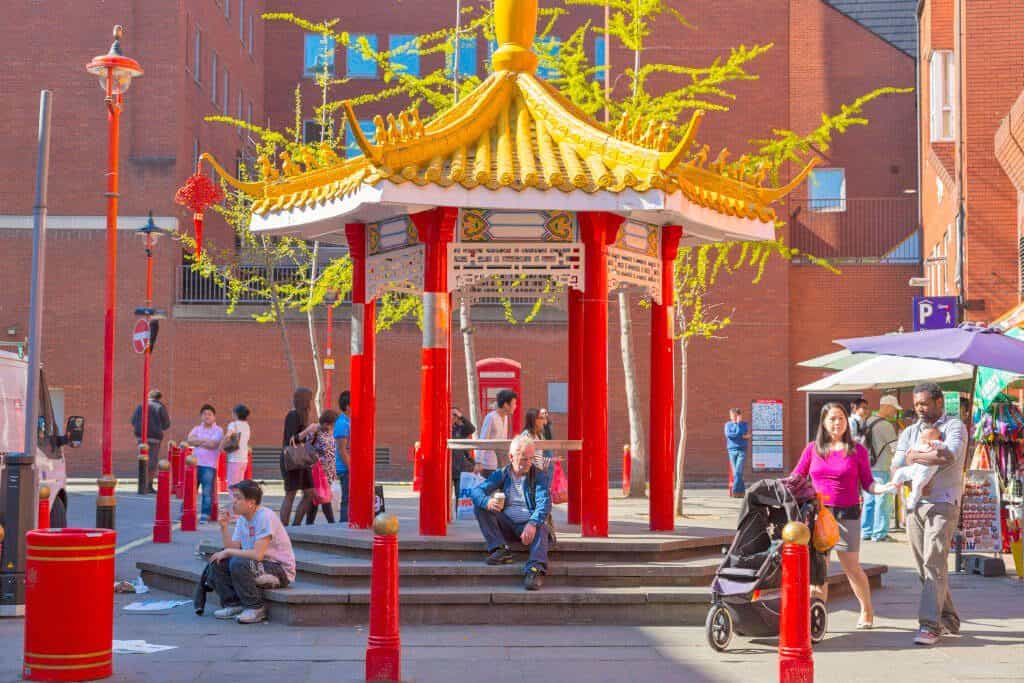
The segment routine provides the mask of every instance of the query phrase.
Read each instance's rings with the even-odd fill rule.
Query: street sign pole
[[[45,268],[45,243],[52,92],[44,89],[40,94],[36,191],[34,211],[32,273],[30,300],[29,342],[23,452],[6,454],[3,481],[5,490],[2,526],[4,538],[0,555],[0,616],[23,616],[25,603],[25,570],[26,552],[25,533],[35,527],[35,497],[37,489],[35,455],[38,434],[40,357],[42,323],[41,319]],[[48,520],[39,520],[43,524],[49,527]]]

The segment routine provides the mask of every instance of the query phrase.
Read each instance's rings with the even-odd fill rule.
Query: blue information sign
[[[913,331],[949,328],[957,326],[958,320],[957,298],[953,296],[929,297],[922,297],[918,296],[913,299]]]

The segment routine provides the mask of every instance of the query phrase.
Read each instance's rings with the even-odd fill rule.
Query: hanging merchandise
[[[992,492],[1001,502],[996,509],[999,515],[994,519],[1001,538],[999,550],[1010,553],[1014,537],[1013,531],[1008,525],[1008,519],[1019,518],[1024,502],[1024,416],[1015,404],[1004,400],[991,404],[986,411],[977,417],[974,435],[976,445],[971,462],[971,473],[992,473]],[[970,505],[976,522],[988,522],[986,514],[992,501],[970,500],[972,485],[969,479],[964,499],[964,511],[967,518],[967,509]],[[987,524],[983,524],[986,528],[975,529],[975,542],[987,537]],[[976,485],[973,492],[980,493]]]

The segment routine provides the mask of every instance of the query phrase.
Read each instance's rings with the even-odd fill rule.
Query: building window
[[[594,59],[593,63],[596,70],[596,78],[600,79],[604,78],[608,63],[605,37],[601,35],[594,38]]]
[[[564,414],[568,413],[568,382],[547,382],[547,408],[550,413],[560,413]]]
[[[376,34],[359,34],[353,33],[346,53],[346,72],[348,77],[355,78],[377,78],[377,61],[364,55],[360,41],[365,39],[367,46],[375,53],[379,47]]]
[[[420,57],[416,44],[416,35],[392,34],[389,38],[390,61],[396,71],[418,77],[420,73]]]
[[[197,169],[199,164],[200,148],[200,142],[198,137],[194,137],[193,140],[192,168]]]
[[[844,168],[827,168],[825,169],[816,169],[811,172],[809,185],[810,207],[811,211],[828,212],[840,212],[846,210],[846,189]]]
[[[229,74],[226,68],[223,75],[223,91],[222,112],[224,116],[227,116],[229,111]]]
[[[955,136],[955,120],[956,68],[953,51],[947,50],[936,50],[931,53],[930,64],[930,135],[931,141],[953,141]]]
[[[540,58],[537,73],[538,77],[544,80],[552,80],[561,77],[561,71],[557,67],[557,59],[560,52],[561,42],[558,38],[552,37],[535,40],[535,50]]]
[[[317,120],[310,119],[303,122],[302,139],[304,144],[308,144],[321,141],[323,128]]]
[[[250,56],[252,56],[254,52],[254,22],[253,15],[249,15],[248,20],[248,48]]]
[[[229,19],[231,14],[230,9],[231,0],[223,0],[224,4],[224,14],[225,18]]]
[[[356,156],[362,153],[357,143],[354,135],[350,127],[346,126],[345,149],[347,159]],[[360,128],[367,139],[373,142],[375,134],[375,127],[371,121],[367,120],[363,120],[359,122]]]
[[[467,36],[459,38],[458,47],[458,77],[477,76],[477,41],[475,36]],[[450,53],[446,55],[446,72],[449,78],[454,75],[454,55]]]
[[[250,99],[247,105],[247,116],[246,120],[251,126],[253,122],[253,105]]]
[[[211,88],[210,92],[211,100],[215,105],[217,103],[218,91],[218,57],[216,53],[211,53]]]
[[[335,40],[333,36],[314,33],[306,33],[304,37],[304,76],[308,78],[314,78],[326,70],[327,75],[331,77],[335,76]]]
[[[238,95],[237,108],[237,119],[240,121],[244,121],[244,92],[241,88]],[[241,127],[236,127],[240,138],[243,134],[243,130]]]
[[[193,78],[196,83],[201,83],[201,32],[197,24],[194,30],[193,47]]]
[[[238,13],[239,23],[238,21],[239,29],[239,39],[243,44],[245,41],[245,0],[239,0],[239,8]]]

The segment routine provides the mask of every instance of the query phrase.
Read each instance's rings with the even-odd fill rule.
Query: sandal
[[[865,620],[862,616],[858,621],[856,626],[856,630],[869,630],[873,628],[873,617],[869,620]]]

